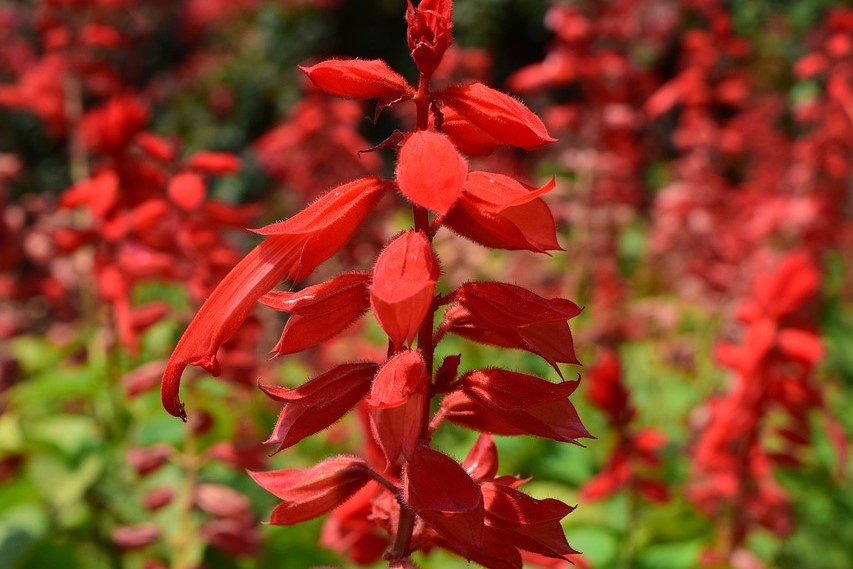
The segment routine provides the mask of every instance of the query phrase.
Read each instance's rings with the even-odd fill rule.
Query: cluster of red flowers
[[[606,414],[610,429],[617,434],[616,444],[604,469],[585,484],[582,490],[582,497],[589,500],[600,499],[611,495],[623,488],[636,492],[652,502],[666,502],[669,498],[669,489],[664,482],[651,476],[649,471],[661,465],[660,452],[667,442],[665,436],[654,428],[634,429],[631,424],[637,413],[630,401],[630,395],[624,383],[621,366],[616,354],[611,351],[604,351],[598,363],[589,372],[589,388],[587,392],[588,399]]]
[[[791,531],[793,524],[787,492],[773,479],[776,467],[797,467],[811,439],[810,414],[824,407],[822,392],[813,373],[823,357],[824,348],[811,320],[809,307],[820,283],[820,276],[808,255],[798,251],[787,256],[775,271],[758,273],[751,296],[740,305],[738,316],[744,327],[740,344],[720,344],[717,359],[735,372],[735,380],[729,392],[710,401],[704,425],[693,447],[693,477],[687,494],[708,516],[718,516],[727,511],[730,519],[719,539],[719,550],[706,553],[708,562],[732,560],[753,527],[762,526],[783,537]],[[836,438],[837,445],[843,449],[846,441]],[[831,425],[835,420],[826,415]],[[847,454],[842,450],[842,461]]]
[[[341,364],[294,389],[264,386],[265,394],[285,404],[268,442],[282,449],[328,427],[357,405],[364,410],[376,452],[366,458],[339,455],[305,470],[290,469],[252,474],[257,482],[284,501],[272,513],[271,523],[293,524],[327,513],[357,493],[361,498],[334,515],[335,527],[353,546],[351,554],[361,562],[385,555],[392,567],[413,567],[410,554],[440,546],[489,567],[521,567],[523,557],[566,559],[572,553],[559,522],[572,508],[554,499],[537,500],[518,490],[524,479],[497,475],[497,453],[488,433],[534,435],[572,443],[589,436],[568,399],[578,381],[554,383],[532,375],[497,368],[475,369],[460,374],[461,355],[449,355],[435,368],[436,345],[448,332],[479,343],[524,350],[543,357],[560,374],[558,362],[578,364],[567,320],[581,311],[568,299],[542,297],[514,284],[471,281],[446,294],[436,292],[442,269],[430,242],[442,225],[486,247],[541,252],[559,249],[553,219],[541,195],[553,188],[553,182],[536,190],[502,174],[471,171],[456,147],[480,154],[501,143],[531,149],[553,141],[539,119],[520,102],[478,82],[433,90],[430,81],[451,41],[451,0],[426,0],[407,9],[408,43],[421,78],[416,89],[381,60],[327,60],[302,70],[320,90],[342,97],[379,100],[377,111],[409,101],[416,107],[416,130],[397,134],[380,146],[397,150],[395,180],[366,177],[336,187],[287,220],[256,230],[266,238],[221,281],[186,330],[167,365],[162,386],[163,404],[171,414],[187,418],[178,396],[181,373],[191,363],[218,375],[217,349],[232,335],[257,301],[291,314],[274,352],[288,355],[332,338],[370,309],[389,338],[386,362],[362,361]],[[300,282],[341,248],[387,192],[398,192],[412,204],[415,227],[390,239],[369,273],[346,273],[296,292],[271,290],[283,279]],[[430,446],[431,435],[446,420],[483,432],[463,464]],[[434,329],[435,314],[444,308],[443,322]],[[442,397],[438,411],[431,413],[432,399]],[[388,537],[380,538],[374,528],[384,529]]]
[[[720,362],[738,372],[732,389],[702,408],[706,419],[697,421],[690,496],[709,517],[731,512],[730,534],[722,536],[717,558],[708,553],[707,562],[722,562],[749,556],[741,548],[750,530],[763,525],[782,535],[793,526],[786,495],[774,478],[775,466],[798,463],[799,451],[809,444],[808,416],[823,405],[823,389],[814,382],[814,371],[823,354],[813,320],[797,317],[818,290],[820,264],[829,248],[849,249],[851,227],[843,204],[849,201],[852,91],[850,87],[853,15],[848,7],[836,7],[808,39],[812,47],[792,69],[799,96],[791,106],[765,72],[778,56],[735,32],[731,8],[723,2],[625,0],[578,7],[554,3],[545,20],[556,36],[544,61],[517,71],[507,82],[512,89],[549,96],[548,90],[558,86],[567,98],[545,113],[546,124],[561,135],[559,160],[574,176],[572,189],[583,199],[573,199],[564,213],[587,231],[582,249],[591,255],[592,303],[599,317],[625,299],[625,285],[618,271],[619,235],[628,224],[643,220],[650,229],[650,248],[657,279],[686,296],[719,311],[720,301],[753,296],[739,314],[746,326],[741,348],[723,347]],[[609,353],[592,373],[591,399],[606,411],[617,438],[617,451],[603,472],[587,488],[587,497],[606,494],[634,476],[625,457],[632,454],[648,467],[655,464],[656,435],[642,442],[651,446],[641,450],[624,426],[634,414],[620,385],[618,363]],[[634,335],[643,318],[627,318],[621,311],[611,324],[598,321],[600,339],[616,344]],[[767,432],[780,411],[789,424],[777,431],[784,450],[771,451]],[[830,420],[830,430],[843,457],[844,438]],[[792,251],[775,271],[769,269],[787,251]],[[636,57],[636,45],[643,45],[643,57]],[[705,24],[683,26],[688,20]],[[754,280],[754,292],[745,289]]]

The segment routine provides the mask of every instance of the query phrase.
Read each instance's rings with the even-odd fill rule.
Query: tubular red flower
[[[489,156],[499,144],[498,140],[476,127],[450,107],[444,107],[441,111],[441,131],[448,136],[457,148],[470,156]],[[435,123],[431,114],[431,124]]]
[[[385,99],[398,100],[402,98],[410,98],[415,93],[406,80],[392,69],[382,60],[368,60],[352,59],[350,60],[327,60],[310,67],[299,67],[317,87],[328,93],[345,97],[363,99]]]
[[[561,519],[572,512],[574,508],[556,499],[537,500],[510,486],[485,481],[481,486],[486,512],[485,521],[487,527],[501,539],[520,549],[559,559],[565,559],[568,554],[578,553],[569,546],[560,523]]]
[[[248,472],[256,483],[283,501],[272,511],[270,524],[290,525],[314,518],[329,511],[342,503],[370,481],[370,469],[364,460],[349,456],[336,456],[305,470],[288,469],[264,472]]]
[[[206,300],[184,333],[168,362],[161,387],[161,396],[164,407],[171,414],[186,420],[186,414],[179,398],[180,376],[187,365],[197,365],[216,375],[221,371],[215,356],[219,346],[233,334],[247,316],[256,300],[268,292],[283,278],[298,280],[311,273],[315,267],[335,253],[348,239],[379,199],[385,189],[385,182],[375,176],[354,181],[331,190],[306,208],[289,219],[257,230],[260,234],[270,236],[254,249],[230,271]]]
[[[577,438],[592,437],[581,422],[573,405],[567,398],[576,390],[579,381],[566,381],[555,384],[531,375],[494,368],[468,372],[459,381],[460,394],[445,398],[442,404],[449,420],[481,431],[499,434],[530,434],[560,441],[578,444]]]
[[[167,188],[167,194],[172,202],[181,208],[187,211],[191,211],[197,208],[203,203],[205,196],[205,186],[204,179],[198,174],[191,172],[180,172],[171,179]]]
[[[241,165],[240,159],[236,156],[227,152],[201,151],[191,156],[186,163],[187,168],[211,175],[226,175],[236,172],[240,169]]]
[[[468,169],[467,164],[446,136],[430,131],[416,131],[407,138],[400,149],[396,174],[396,179],[401,192],[414,204],[445,215],[462,193]]]
[[[510,177],[504,175],[484,172],[470,172],[461,197],[444,219],[444,223],[459,234],[488,247],[515,250],[529,250],[539,252],[561,249],[556,239],[554,219],[547,205],[540,197],[555,187],[554,179],[539,189],[530,188]]]
[[[557,298],[545,299],[521,287],[504,283],[481,282],[464,284],[457,289],[456,296],[459,304],[447,310],[440,331],[453,333],[477,342],[525,350],[541,356],[561,375],[557,362],[580,364],[575,354],[571,332],[566,320],[578,315],[583,310],[570,300]]]
[[[379,365],[372,362],[360,362],[340,365],[331,370],[312,379],[295,389],[290,389],[274,386],[260,386],[264,393],[276,400],[286,402],[270,437],[265,443],[279,444],[276,452],[294,445],[306,437],[316,433],[332,425],[357,404],[367,393]]]
[[[425,404],[429,382],[425,363],[420,351],[406,350],[395,355],[381,368],[373,382],[367,402],[370,410],[370,425],[375,439],[382,450],[388,465],[393,464],[402,452],[407,458],[411,456],[419,437],[424,421]]]
[[[371,275],[364,273],[345,273],[323,283],[305,288],[297,292],[273,291],[263,296],[260,302],[274,309],[291,313],[280,338],[273,351],[280,355],[295,353],[322,342],[334,336],[355,322],[369,307],[368,285]]]
[[[428,524],[442,537],[462,553],[470,557],[472,552],[481,547],[484,527],[484,514],[483,497],[479,487],[460,464],[448,456],[432,449],[425,445],[417,445],[407,466],[404,493],[405,502]]]
[[[417,333],[433,300],[435,285],[439,275],[439,266],[429,241],[422,232],[408,231],[395,238],[381,253],[375,264],[370,292],[370,303],[374,314],[396,348],[412,341]]]
[[[454,86],[435,93],[438,98],[479,129],[503,143],[530,150],[557,141],[549,135],[545,126],[539,118],[522,103],[510,96],[478,82],[463,86]]]

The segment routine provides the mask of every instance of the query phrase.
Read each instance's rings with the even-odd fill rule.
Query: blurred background
[[[547,195],[565,251],[549,256],[488,250],[442,229],[436,239],[446,290],[474,278],[517,282],[544,296],[570,298],[585,308],[570,324],[583,367],[563,368],[583,381],[572,399],[594,439],[583,448],[530,437],[496,437],[503,473],[533,477],[526,491],[579,506],[563,523],[580,567],[678,569],[695,567],[848,569],[853,566],[853,496],[848,439],[853,429],[853,84],[853,3],[824,0],[455,0],[453,47],[435,77],[436,86],[478,80],[518,97],[540,115],[558,142],[531,153],[503,147],[465,149],[475,169],[512,174],[538,187],[554,176],[557,188]],[[222,377],[188,371],[183,393],[191,417],[188,426],[163,412],[157,388],[166,360],[201,301],[257,240],[248,230],[287,217],[333,185],[372,173],[392,176],[395,155],[386,150],[358,155],[412,122],[405,109],[386,111],[375,120],[372,105],[326,96],[310,86],[296,67],[331,57],[381,58],[413,82],[417,74],[406,47],[403,0],[3,0],[0,11],[0,568],[231,568],[384,567],[365,543],[349,543],[334,515],[293,527],[263,525],[277,500],[254,484],[244,471],[303,466],[364,446],[364,427],[356,415],[274,456],[263,445],[280,410],[255,387],[261,383],[295,385],[341,361],[385,356],[384,333],[369,317],[323,346],[280,359],[268,359],[285,320],[261,306],[221,351]],[[389,198],[346,248],[304,284],[314,284],[346,268],[369,269],[385,240],[411,223],[399,203]],[[441,345],[446,354],[465,352],[466,367],[498,365],[556,379],[549,366],[529,354],[483,347],[452,337]],[[450,426],[438,432],[437,447],[462,459],[474,435]],[[467,563],[440,550],[416,559],[425,568],[466,567]]]

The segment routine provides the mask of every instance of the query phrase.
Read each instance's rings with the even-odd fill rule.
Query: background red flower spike
[[[331,94],[345,97],[363,99],[385,99],[396,100],[410,97],[415,93],[404,78],[389,67],[387,63],[381,60],[369,60],[351,59],[349,60],[327,60],[309,67],[299,67],[317,87]]]
[[[439,266],[429,241],[420,231],[407,231],[396,238],[382,251],[374,267],[370,289],[370,303],[374,314],[396,348],[412,341],[417,333],[432,303],[436,282],[439,276]]]
[[[397,183],[403,195],[413,203],[442,215],[446,213],[461,195],[468,170],[467,164],[447,137],[432,131],[416,131],[407,138],[399,152],[397,169],[395,174]]]
[[[557,141],[548,132],[541,120],[521,102],[481,83],[477,82],[468,85],[450,87],[434,94],[442,101],[479,129],[503,143],[530,150]]]

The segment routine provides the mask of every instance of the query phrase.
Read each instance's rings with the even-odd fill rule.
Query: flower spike
[[[161,388],[161,398],[165,409],[171,414],[186,420],[184,407],[179,398],[180,378],[187,365],[199,366],[216,376],[221,370],[216,358],[217,349],[240,327],[256,301],[284,279],[300,280],[312,272],[314,268],[335,253],[348,239],[383,194],[386,186],[383,180],[374,177],[357,180],[335,188],[289,219],[263,228],[256,232],[269,236],[232,269],[206,300],[184,333],[167,364]]]

